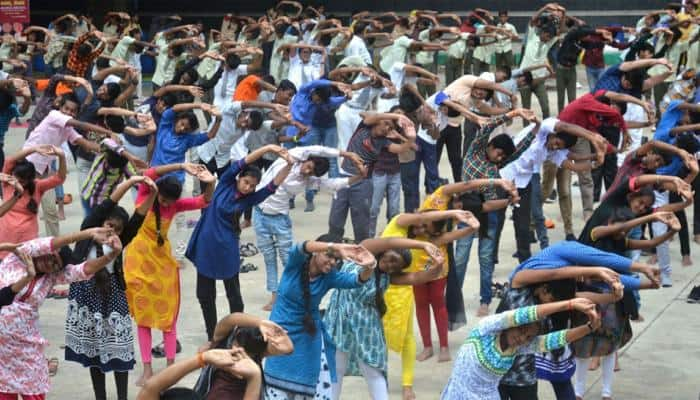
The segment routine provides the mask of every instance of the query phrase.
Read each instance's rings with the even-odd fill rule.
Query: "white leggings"
[[[612,388],[615,360],[615,352],[614,352],[606,356],[601,357],[600,367],[602,375],[602,386],[601,397],[612,397]],[[575,358],[576,366],[574,387],[576,396],[583,398],[586,388],[586,379],[591,358]]]
[[[361,373],[365,379],[372,399],[375,400],[388,400],[388,389],[386,379],[380,370],[370,366],[363,362],[358,360]],[[347,368],[347,353],[336,350],[336,368],[337,382],[332,384],[332,400],[338,400],[341,394],[343,377]]]

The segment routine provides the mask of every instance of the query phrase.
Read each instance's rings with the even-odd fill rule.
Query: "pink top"
[[[38,209],[43,193],[65,182],[57,173],[46,178],[35,180],[35,189],[34,193],[31,197],[26,189],[21,196],[10,210],[0,218],[0,242],[19,243],[38,238],[39,233],[38,218],[38,214],[33,213],[26,207],[32,197],[35,201]],[[2,184],[2,194],[4,199],[10,199],[14,194],[14,187],[4,182]],[[10,174],[16,163],[15,158],[8,158],[5,162],[3,169],[3,173]],[[0,252],[0,260],[9,253],[5,252]]]
[[[77,265],[68,265],[62,270],[54,273],[38,276],[17,294],[13,303],[0,309],[0,365],[0,393],[42,394],[49,392],[49,382],[48,369],[44,351],[47,342],[41,334],[38,326],[39,308],[54,285],[63,284],[90,279],[91,275],[86,274],[84,263]],[[9,253],[0,264],[0,288],[10,285],[26,275],[26,265],[13,253]],[[20,247],[33,257],[49,254],[53,251],[53,237],[32,240],[24,243]]]
[[[162,219],[172,219],[176,213],[181,212],[201,209],[207,207],[208,203],[205,199],[203,195],[190,198],[182,198],[178,199],[168,207],[160,207],[160,214]],[[136,201],[136,205],[140,204],[147,198],[151,191],[149,186],[144,184],[140,184],[138,190]],[[143,175],[148,177],[155,181],[160,177],[156,172],[154,168],[150,168],[144,172]]]
[[[70,126],[66,123],[73,118],[56,110],[52,110],[31,133],[23,145],[23,149],[40,145],[54,145],[59,147],[66,141],[73,143],[82,136]],[[33,163],[37,171],[40,175],[44,174],[54,157],[35,153],[27,156],[27,160]]]

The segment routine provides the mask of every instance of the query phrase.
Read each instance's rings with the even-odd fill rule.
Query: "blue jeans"
[[[479,236],[479,242],[478,253],[480,268],[480,304],[490,304],[492,299],[492,279],[494,268],[494,255],[499,224],[499,219],[497,213],[492,212],[488,214],[488,227],[486,236]],[[469,256],[474,238],[479,233],[475,233],[467,237],[457,240],[455,250],[455,266],[458,280],[461,288],[465,278]]]
[[[420,207],[419,182],[419,163],[415,160],[400,164],[401,174],[401,182],[404,199],[404,211],[408,213],[413,213]]]
[[[440,185],[440,181],[438,167],[437,152],[437,148],[436,144],[431,144],[419,137],[417,137],[416,142],[418,149],[416,152],[416,161],[418,165],[423,164],[425,171],[425,175],[424,182],[426,193],[429,194],[433,193]]]
[[[278,255],[283,265],[287,261],[289,250],[292,245],[292,225],[290,217],[286,214],[269,215],[263,213],[257,205],[253,210],[253,225],[256,235],[257,246],[262,254],[264,259],[266,270],[266,285],[269,292],[276,293],[278,285],[278,267],[277,261]]]
[[[532,176],[530,183],[531,183],[531,210],[532,220],[534,224],[537,237],[539,241],[541,249],[545,249],[549,243],[548,241],[547,230],[544,223],[545,219],[542,206],[543,204],[540,176],[541,174],[537,173]]]
[[[586,73],[589,89],[590,91],[594,91],[593,90],[597,84],[598,80],[605,70],[605,68],[598,68],[586,67]]]
[[[642,230],[641,226],[637,226],[633,228],[628,232],[628,238],[634,240],[640,240],[642,236]],[[625,255],[633,261],[637,261],[641,255],[641,250],[628,250]],[[641,299],[638,290],[634,290],[633,294],[637,304],[638,309],[642,308],[641,307]],[[634,274],[635,276],[639,276],[638,274]]]
[[[387,197],[387,222],[400,212],[401,174],[380,174],[374,173],[372,177],[373,190],[372,201],[370,209],[370,230],[369,237],[375,237],[377,221],[383,199]]]
[[[326,128],[312,126],[311,128],[299,143],[303,146],[316,145],[321,145],[335,149],[338,145],[337,126],[325,127]],[[330,158],[328,176],[334,178],[339,176],[339,170],[337,158]],[[307,201],[313,201],[316,191],[314,190],[306,190],[305,195]]]

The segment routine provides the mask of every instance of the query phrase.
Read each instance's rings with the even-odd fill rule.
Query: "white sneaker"
[[[665,288],[672,287],[672,283],[670,267],[669,269],[665,269],[661,271],[661,286]]]

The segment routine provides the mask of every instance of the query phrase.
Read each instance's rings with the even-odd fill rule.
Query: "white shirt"
[[[463,58],[467,48],[467,39],[469,38],[470,34],[466,32],[461,32],[457,41],[450,45],[447,50],[447,53],[450,58],[455,58],[460,60]]]
[[[416,59],[415,57],[417,63],[425,66],[433,63],[435,59],[434,58],[434,52],[430,51],[421,51],[416,54]],[[418,39],[423,42],[428,42],[430,39],[430,28],[424,30],[419,33]]]
[[[553,163],[558,167],[567,159],[569,153],[569,149],[562,149],[553,151],[549,151],[546,146],[547,137],[554,132],[555,127],[559,120],[555,118],[548,118],[543,120],[537,133],[535,138],[529,147],[519,158],[508,164],[499,171],[502,178],[513,181],[517,188],[521,189],[527,187],[534,173],[539,173],[542,165],[545,161],[549,161]],[[534,128],[536,124],[530,124],[521,131],[518,135],[518,142],[526,137]]]
[[[409,48],[415,41],[404,35],[401,36],[396,38],[392,45],[387,47],[381,51],[381,55],[380,66],[383,71],[390,74],[392,67],[395,63],[404,63],[406,60],[406,56]]]
[[[309,189],[326,189],[330,191],[336,191],[348,187],[350,178],[334,178],[310,176],[301,176],[301,164],[311,156],[330,157],[339,157],[339,150],[322,146],[314,145],[293,148],[289,150],[289,154],[295,162],[289,174],[273,194],[266,199],[258,206],[263,213],[271,215],[288,214],[289,210],[289,200],[295,196],[299,195]],[[277,159],[263,175],[256,190],[260,190],[270,183],[287,164],[285,159]]]
[[[447,115],[440,112],[439,107],[435,102],[436,94],[438,93],[434,94],[426,100],[426,103],[436,112],[438,129],[441,132],[448,124],[448,119]],[[430,135],[427,130],[422,127],[418,129],[417,134],[418,137],[430,144],[436,144],[437,140]]]
[[[308,63],[304,63],[298,55],[294,55],[290,60],[289,70],[287,79],[288,79],[298,88],[310,82],[321,78],[323,70],[323,66],[314,60],[312,56]]]
[[[375,88],[370,85],[359,90],[354,91],[352,98],[345,102],[343,105],[354,109],[364,111],[368,109],[370,105],[377,96],[382,93],[384,88]],[[360,73],[353,82],[353,84],[361,83],[369,80],[369,77]]]
[[[527,41],[521,63],[520,68],[524,69],[531,66],[543,64],[547,61],[547,55],[552,46],[558,41],[559,37],[553,37],[549,42],[543,43],[541,40],[534,27],[529,27],[527,37]],[[541,78],[547,75],[546,69],[541,68],[531,72],[534,78]]]
[[[233,101],[233,96],[237,86],[239,76],[248,74],[248,66],[241,64],[234,70],[224,67],[221,77],[214,88],[214,95],[213,104],[222,109],[224,108]]]
[[[497,34],[498,41],[496,42],[495,47],[497,53],[504,53],[512,51],[512,40],[508,36]],[[498,28],[503,28],[507,30],[516,35],[517,35],[517,29],[511,24],[507,22],[505,24],[501,24],[500,21],[497,25]]]
[[[231,103],[221,110],[222,118],[218,132],[214,138],[199,146],[197,149],[200,159],[206,163],[215,158],[218,169],[222,167],[230,160],[230,154],[231,148],[238,139],[242,137],[245,132],[236,126],[236,122],[241,109],[241,102],[231,102]],[[213,119],[209,129],[216,123]]]
[[[348,43],[344,50],[345,57],[354,56],[360,56],[367,65],[372,65],[372,59],[370,54],[366,46],[364,41],[358,35],[353,35],[352,39]]]
[[[489,64],[491,63],[491,59],[496,49],[495,44],[491,43],[493,44],[481,45],[477,46],[474,51],[473,56],[474,58],[483,62]],[[486,33],[484,25],[479,25],[476,30],[476,34],[482,34]]]

